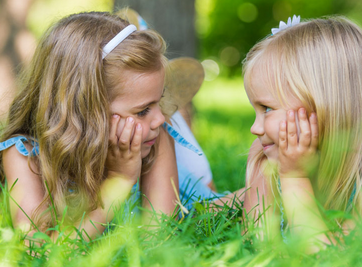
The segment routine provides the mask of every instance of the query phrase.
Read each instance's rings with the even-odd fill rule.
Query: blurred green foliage
[[[250,48],[258,41],[264,38],[271,33],[271,28],[277,27],[280,20],[285,21],[294,14],[301,15],[301,19],[309,19],[329,15],[337,14],[346,16],[358,23],[362,23],[362,2],[358,0],[258,0],[196,0],[196,9],[197,13],[196,28],[200,42],[199,49],[199,58],[204,59],[210,58],[214,60],[218,63],[220,70],[220,74],[228,76],[240,75],[241,71],[241,62]]]

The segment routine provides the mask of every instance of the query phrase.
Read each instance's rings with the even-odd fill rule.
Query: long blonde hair
[[[99,12],[90,12],[71,15],[61,20],[49,29],[39,43],[29,69],[24,76],[23,86],[11,105],[6,126],[2,135],[1,142],[15,135],[25,135],[38,141],[39,145],[39,156],[31,158],[37,165],[44,184],[45,195],[42,205],[50,205],[50,195],[54,201],[57,216],[62,215],[64,208],[68,206],[68,218],[73,222],[79,219],[80,212],[93,210],[101,204],[98,196],[101,183],[106,178],[105,161],[107,156],[110,116],[109,103],[122,92],[117,91],[122,73],[124,69],[140,72],[152,72],[162,69],[165,65],[165,42],[159,34],[150,30],[134,32],[113,50],[106,58],[102,61],[102,49],[105,44],[129,24],[117,16]],[[38,225],[51,226],[51,213],[40,214],[39,206],[35,216]],[[144,161],[144,172],[152,163],[152,158],[155,154],[154,149],[150,157]]]
[[[299,99],[309,114],[314,111],[317,115],[320,139],[318,150],[320,155],[319,164],[311,180],[316,191],[317,198],[325,208],[345,211],[355,185],[357,189],[353,202],[361,212],[362,210],[360,188],[361,188],[362,144],[361,126],[362,116],[362,32],[360,28],[350,21],[342,17],[332,17],[324,19],[315,19],[298,24],[266,38],[254,46],[247,55],[243,67],[244,81],[246,90],[252,91],[251,80],[253,70],[256,66],[261,69],[269,85],[268,87],[274,95],[284,106],[288,106],[288,97]],[[261,151],[250,160],[247,173],[247,179],[251,179],[251,177],[265,157]]]

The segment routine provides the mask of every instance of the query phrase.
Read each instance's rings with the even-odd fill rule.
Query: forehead
[[[122,71],[122,80],[119,84],[116,96],[111,103],[111,109],[115,112],[114,108],[118,111],[127,111],[132,110],[139,107],[140,109],[144,108],[148,105],[159,101],[162,95],[164,86],[164,79],[165,73],[163,69],[154,72],[142,73],[131,71]]]
[[[132,95],[137,95],[140,97],[146,93],[157,93],[158,89],[162,88],[163,90],[165,75],[165,71],[163,68],[159,70],[151,72],[138,72],[130,70],[126,70],[122,71],[121,77],[120,90],[123,96]]]
[[[274,98],[274,90],[269,81],[268,82],[267,73],[268,73],[260,64],[256,64],[250,68],[246,73],[244,80],[245,89],[249,98],[255,99],[256,98],[260,99],[261,98]]]
[[[301,106],[301,102],[293,96],[291,91],[286,80],[283,80],[280,72],[278,72],[267,64],[262,64],[258,63],[253,65],[244,78],[245,85],[245,89],[251,103],[264,104],[262,105],[272,104],[280,106],[286,109],[291,108],[295,108]]]

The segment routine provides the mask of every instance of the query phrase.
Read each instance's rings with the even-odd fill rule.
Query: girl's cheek
[[[264,122],[264,128],[266,133],[271,140],[272,141],[276,144],[278,144],[279,136],[279,125],[281,120],[279,120],[273,119],[269,117],[270,118],[266,118]]]
[[[143,143],[145,141],[147,141],[147,139],[149,131],[149,126],[147,125],[142,124],[142,139]]]

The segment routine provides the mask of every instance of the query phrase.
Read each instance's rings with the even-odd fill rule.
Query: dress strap
[[[284,208],[282,200],[280,203],[280,212],[281,218],[280,225],[280,229],[283,241],[286,244],[288,244],[288,240],[285,233],[284,224],[285,220],[284,219]],[[278,176],[278,188],[280,192],[280,195],[282,192],[280,179]]]
[[[347,204],[346,211],[350,211],[352,209],[353,205],[353,200],[355,196],[357,187],[357,183],[355,181],[354,186],[352,192],[350,196]]]
[[[0,151],[2,151],[14,145],[18,151],[20,153],[25,156],[35,156],[39,155],[39,147],[38,142],[34,141],[35,140],[30,140],[30,142],[33,147],[33,148],[30,153],[28,151],[24,143],[24,142],[28,142],[28,139],[24,136],[15,136],[17,137],[13,137],[3,142],[0,142]]]
[[[167,122],[164,122],[163,125],[164,128],[175,141],[182,146],[185,147],[194,152],[200,156],[203,155],[203,152],[202,152],[197,148],[189,142]]]

